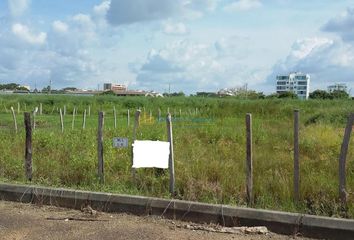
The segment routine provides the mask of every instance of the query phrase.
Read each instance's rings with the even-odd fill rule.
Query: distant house
[[[220,90],[217,92],[218,97],[219,96],[233,96],[236,94],[230,89],[225,88]]]
[[[309,98],[310,86],[310,75],[301,73],[299,72],[295,72],[287,75],[278,75],[276,78],[276,92],[279,94],[287,92],[291,92],[297,95],[299,99],[307,99]]]
[[[160,93],[159,93],[152,91],[153,92],[149,92],[145,93],[145,97],[165,97]]]
[[[327,87],[327,91],[330,93],[336,91],[343,91],[347,92],[348,89],[346,84],[342,83],[336,83]]]

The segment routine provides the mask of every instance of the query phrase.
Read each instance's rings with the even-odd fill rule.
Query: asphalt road
[[[118,214],[98,213],[86,208],[85,212],[47,206],[38,206],[0,201],[0,239],[7,240],[18,240],[22,239],[31,240],[46,240],[50,239],[83,240],[97,239],[101,240],[132,239],[145,239],[149,240],[162,239],[194,240],[198,239],[215,240],[224,240],[228,239],[245,240],[264,240],[268,239],[277,240],[281,240],[294,239],[293,237],[278,235],[272,233],[265,235],[256,235],[236,234],[214,233],[198,230],[189,230],[183,227],[186,223],[170,221],[149,216],[145,217],[141,217],[122,214]],[[296,239],[305,239],[297,237]]]

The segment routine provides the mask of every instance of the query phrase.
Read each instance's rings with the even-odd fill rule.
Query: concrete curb
[[[176,200],[172,200],[134,196],[73,190],[9,184],[0,184],[0,199],[3,200],[27,203],[37,203],[47,205],[51,205],[69,208],[80,209],[82,205],[89,204],[93,208],[100,211],[109,212],[121,212],[130,213],[138,215],[155,215],[162,216],[166,218],[203,223],[215,223],[227,226],[265,226],[271,231],[277,233],[291,235],[300,234],[304,236],[311,237],[329,239],[354,239],[354,220],[331,218],[314,216],[292,213],[254,209],[234,207],[222,205],[216,205]]]

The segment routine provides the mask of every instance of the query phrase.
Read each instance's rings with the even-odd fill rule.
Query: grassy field
[[[0,177],[2,181],[26,183],[24,175],[24,142],[23,111],[31,111],[43,103],[43,115],[36,115],[36,129],[33,136],[33,182],[40,185],[65,187],[161,197],[168,197],[168,173],[149,169],[138,170],[137,179],[133,181],[131,175],[131,149],[116,149],[112,147],[112,137],[132,137],[134,111],[138,108],[142,109],[141,126],[138,131],[138,139],[167,140],[166,125],[165,120],[158,121],[158,107],[165,118],[168,107],[175,118],[173,124],[177,197],[181,199],[242,206],[246,206],[245,175],[245,147],[246,143],[245,130],[245,113],[252,113],[253,119],[254,163],[254,180],[255,208],[261,208],[301,212],[313,214],[354,218],[354,146],[351,140],[347,165],[348,206],[341,206],[338,200],[338,159],[346,121],[348,114],[354,111],[354,100],[327,101],[269,100],[240,100],[229,98],[202,98],[192,97],[158,98],[97,96],[99,97],[48,96],[44,95],[30,96],[2,95],[0,99]],[[297,204],[293,203],[293,109],[300,109],[300,121],[301,201]],[[99,109],[105,112],[104,141],[105,172],[106,184],[100,185],[97,176],[97,122]],[[61,133],[58,109],[66,107],[65,132]],[[12,105],[15,109],[20,132],[15,133],[10,109]],[[86,129],[82,130],[82,116],[84,110],[90,107],[92,115],[87,117]],[[118,110],[118,128],[114,129],[113,118],[113,106]],[[72,111],[75,106],[79,111],[72,131]],[[127,126],[127,109],[131,109],[130,127]],[[21,107],[18,115],[18,102]],[[150,110],[153,115],[150,122]]]

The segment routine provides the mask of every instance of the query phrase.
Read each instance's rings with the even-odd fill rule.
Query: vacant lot
[[[130,98],[105,96],[95,97],[49,96],[13,96],[0,96],[0,177],[3,181],[16,182],[26,182],[24,172],[24,142],[23,111],[32,111],[42,105],[42,116],[38,111],[35,118],[36,128],[33,133],[33,183],[41,185],[161,197],[169,197],[168,189],[169,171],[157,171],[153,169],[138,170],[134,181],[131,174],[131,148],[117,149],[112,147],[112,137],[127,137],[131,144],[133,133],[134,114],[137,108],[142,109],[140,124],[137,134],[137,139],[154,140],[167,140],[165,117],[169,109],[174,118],[173,126],[176,182],[176,197],[180,199],[241,206],[246,206],[245,185],[246,181],[245,166],[246,153],[245,120],[246,113],[252,113],[253,122],[254,186],[255,207],[331,216],[354,217],[354,141],[350,145],[347,167],[348,206],[342,206],[338,200],[338,161],[341,144],[348,114],[354,111],[354,101],[349,100],[305,101],[279,99],[249,100],[192,97],[156,98],[134,97]],[[300,109],[300,162],[301,198],[296,205],[293,200],[293,109]],[[104,140],[105,184],[100,186],[97,176],[97,113],[100,109],[105,112]],[[15,133],[10,107],[14,108],[18,125],[18,134]],[[59,115],[60,109],[64,112],[64,131],[62,134]],[[114,127],[114,107],[117,114],[117,128]],[[86,126],[83,130],[83,117],[86,109]],[[130,123],[128,127],[128,108],[130,112]],[[160,110],[162,119],[158,120]]]

